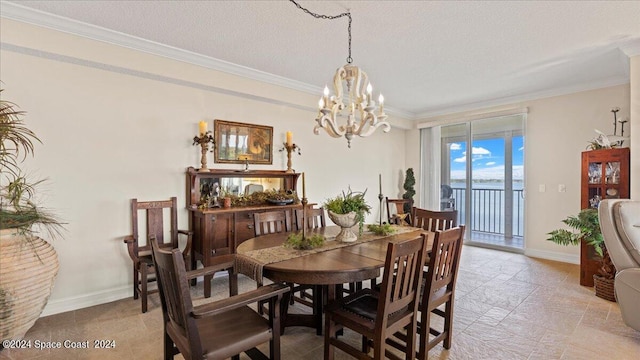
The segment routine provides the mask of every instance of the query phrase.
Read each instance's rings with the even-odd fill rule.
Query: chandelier
[[[351,50],[351,26],[352,20],[350,12],[343,13],[335,16],[330,16],[313,13],[299,5],[295,0],[289,0],[300,9],[316,18],[327,19],[331,20],[343,17],[348,17],[348,51],[347,64],[337,69],[333,79],[334,95],[330,95],[329,88],[325,86],[323,94],[318,103],[319,111],[314,129],[316,135],[320,134],[320,129],[324,129],[330,136],[335,138],[346,137],[349,149],[354,136],[366,137],[374,133],[381,126],[384,132],[389,132],[391,127],[386,120],[387,116],[384,112],[384,98],[381,93],[378,98],[378,105],[372,98],[372,86],[366,73],[352,63]],[[346,115],[346,123],[340,125],[339,118]]]

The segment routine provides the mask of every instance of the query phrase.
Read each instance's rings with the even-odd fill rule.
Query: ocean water
[[[524,209],[525,203],[523,191],[523,182],[518,181],[513,183],[513,201],[511,214],[506,213],[506,196],[504,188],[504,182],[498,181],[479,181],[472,183],[471,206],[469,214],[467,214],[466,203],[465,183],[462,181],[452,181],[451,185],[458,215],[458,223],[467,225],[473,231],[477,231],[500,234],[507,234],[506,229],[511,222],[511,235],[516,236],[524,236]]]

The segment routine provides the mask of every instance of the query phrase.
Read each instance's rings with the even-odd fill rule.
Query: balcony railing
[[[472,189],[471,194],[473,200],[471,210],[472,215],[470,220],[465,212],[466,206],[466,193],[464,188],[452,188],[453,192],[452,196],[455,200],[455,207],[458,211],[458,223],[470,226],[472,231],[503,235],[507,237],[518,236],[524,236],[524,205],[523,190],[512,190],[512,200],[510,205],[505,207],[507,200],[505,190],[501,189],[488,189],[476,188]]]

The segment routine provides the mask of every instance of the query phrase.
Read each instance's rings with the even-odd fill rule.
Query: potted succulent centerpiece
[[[579,245],[582,240],[593,247],[595,251],[601,258],[601,265],[594,277],[594,286],[596,295],[607,300],[615,301],[613,287],[616,270],[605,247],[604,240],[600,227],[597,208],[588,208],[580,211],[577,216],[570,216],[561,221],[576,231],[572,231],[565,229],[556,229],[547,234],[551,236],[546,240],[562,245]]]
[[[363,192],[354,192],[350,189],[345,194],[344,190],[341,195],[328,199],[323,205],[327,209],[329,218],[337,225],[341,227],[341,231],[336,238],[337,241],[346,242],[352,242],[356,241],[358,237],[353,232],[351,228],[359,223],[359,234],[361,235],[363,231],[364,217],[366,213],[370,213],[371,208],[366,202],[365,198],[366,190]]]
[[[34,142],[40,142],[36,135],[23,124],[23,111],[18,111],[16,104],[0,99],[0,340],[21,339],[39,317],[46,304],[51,293],[58,268],[57,254],[51,244],[39,237],[39,230],[44,229],[48,239],[52,239],[59,235],[62,228],[61,222],[52,214],[35,203],[35,186],[42,181],[30,182],[20,168],[20,164],[29,155],[33,154]]]

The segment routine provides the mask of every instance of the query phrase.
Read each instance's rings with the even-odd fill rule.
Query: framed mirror
[[[273,160],[273,127],[267,126],[219,120],[214,120],[214,128],[216,147],[214,154],[214,163],[234,163],[243,164],[247,162],[251,164],[272,164]]]

